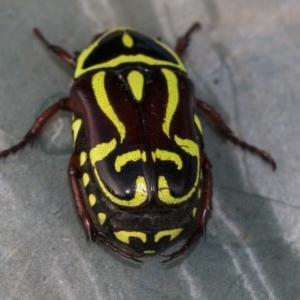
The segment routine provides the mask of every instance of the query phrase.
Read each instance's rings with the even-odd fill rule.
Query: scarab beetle
[[[220,116],[210,105],[195,97],[193,85],[180,58],[186,50],[191,33],[201,26],[196,22],[177,42],[174,51],[159,40],[152,39],[136,31],[122,27],[109,30],[95,36],[89,46],[74,57],[61,47],[50,44],[38,29],[33,30],[40,41],[60,58],[75,70],[69,97],[62,98],[48,108],[39,116],[23,139],[17,144],[0,153],[0,159],[17,151],[35,139],[46,122],[59,110],[66,110],[72,113],[72,125],[74,145],[74,151],[71,157],[68,171],[76,205],[89,240],[98,240],[122,256],[139,261],[139,256],[161,252],[180,238],[185,238],[184,244],[176,251],[166,256],[166,261],[175,258],[185,252],[196,238],[204,232],[212,204],[212,180],[211,165],[204,149],[201,124],[196,111],[196,107],[213,122],[222,136],[245,149],[254,153],[276,168],[275,160],[266,152],[246,143],[235,136]]]

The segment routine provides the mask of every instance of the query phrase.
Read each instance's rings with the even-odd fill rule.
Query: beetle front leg
[[[219,132],[224,138],[229,140],[236,145],[247,151],[251,152],[256,155],[260,156],[263,160],[270,164],[275,171],[276,167],[276,162],[270,154],[264,150],[260,149],[253,145],[249,144],[236,136],[233,132],[227,125],[219,113],[215,109],[205,102],[197,98],[197,105],[198,109],[206,115],[212,122],[215,126]]]
[[[176,43],[175,50],[176,54],[181,57],[183,55],[187,48],[189,44],[190,38],[192,34],[195,30],[201,29],[201,24],[197,22],[190,27],[184,35],[178,38]]]
[[[60,110],[69,110],[69,100],[71,100],[67,97],[61,99],[49,107],[37,118],[33,124],[30,129],[20,142],[9,148],[0,152],[0,159],[14,153],[24,147],[29,143],[32,143],[35,138],[37,137],[45,123],[56,113]]]
[[[202,183],[201,192],[200,205],[197,216],[195,228],[192,232],[191,236],[187,239],[183,246],[176,251],[168,255],[161,255],[168,258],[162,262],[168,262],[182,255],[185,251],[189,249],[191,245],[195,242],[196,238],[205,233],[206,229],[206,225],[212,208],[212,179],[211,164],[205,152],[202,152],[201,155]]]
[[[34,28],[33,30],[36,37],[50,50],[59,57],[59,58],[72,67],[76,68],[76,59],[64,49],[61,47],[57,45],[54,45],[50,43],[49,42],[37,28]]]

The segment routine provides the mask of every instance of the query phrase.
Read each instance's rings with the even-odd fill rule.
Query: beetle
[[[70,159],[68,172],[76,206],[89,240],[97,240],[124,257],[137,261],[144,255],[162,252],[173,243],[183,237],[184,243],[178,250],[165,256],[167,262],[183,254],[198,237],[205,232],[206,224],[212,208],[212,177],[211,164],[204,148],[201,123],[195,109],[197,109],[209,118],[223,137],[244,149],[258,155],[275,169],[276,163],[269,153],[239,139],[226,124],[219,113],[208,104],[195,96],[193,83],[189,78],[181,58],[187,48],[191,34],[201,26],[196,22],[178,39],[174,51],[160,40],[150,38],[134,30],[123,27],[113,28],[95,36],[87,47],[81,52],[74,56],[61,47],[50,43],[38,29],[34,29],[35,36],[49,49],[64,62],[74,69],[74,76],[70,91],[70,95],[59,100],[46,109],[35,121],[30,129],[20,142],[0,153],[0,158],[4,158],[29,144],[37,137],[45,123],[58,111],[65,110],[72,113],[72,125],[74,149]]]

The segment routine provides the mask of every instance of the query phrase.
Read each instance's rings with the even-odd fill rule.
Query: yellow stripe
[[[144,243],[146,243],[147,239],[147,237],[145,233],[136,231],[117,231],[119,232],[114,232],[115,237],[120,241],[125,244],[129,244],[130,243],[130,239],[131,237],[138,238]]]
[[[72,122],[73,138],[74,144],[76,143],[77,137],[80,129],[82,125],[82,120],[80,119],[76,119],[76,120]]]
[[[119,55],[119,56],[101,64],[97,64],[83,70],[79,70],[75,71],[75,78],[77,78],[83,74],[90,71],[98,69],[110,68],[114,68],[122,64],[129,63],[133,63],[137,64],[140,63],[144,63],[151,66],[165,66],[178,68],[184,71],[185,71],[184,67],[182,67],[174,63],[168,61],[156,59],[142,54],[139,54],[135,55]]]
[[[163,68],[162,70],[161,70],[165,77],[167,84],[168,95],[168,99],[165,118],[164,117],[164,122],[162,126],[162,128],[165,134],[170,138],[170,127],[173,116],[177,108],[179,101],[178,85],[178,81],[176,76],[173,71],[168,70]]]
[[[82,153],[81,151],[79,158],[80,166],[83,166],[85,163],[87,159],[87,153],[83,151]]]
[[[166,236],[170,236],[170,241],[174,240],[183,230],[183,228],[174,228],[176,229],[172,229],[160,231],[156,233],[154,239],[155,243],[159,242],[160,239]]]
[[[168,183],[164,176],[159,176],[158,181],[158,196],[161,201],[169,205],[175,205],[189,200],[198,188],[199,184],[200,172],[201,174],[200,165],[200,154],[198,145],[194,141],[187,139],[182,139],[175,135],[175,141],[178,145],[184,151],[190,155],[197,158],[197,168],[195,182],[191,189],[186,194],[181,197],[175,197],[171,195]]]
[[[124,32],[122,38],[122,42],[125,47],[130,48],[134,45],[134,42],[131,36],[126,32]]]
[[[106,187],[99,175],[96,169],[95,171],[95,175],[100,186],[101,190],[110,201],[120,206],[129,207],[135,207],[139,206],[144,203],[147,199],[147,190],[146,183],[144,177],[140,176],[137,177],[136,181],[135,190],[135,194],[133,198],[132,199],[124,200],[117,197],[112,194]]]
[[[102,160],[109,155],[110,152],[116,148],[116,139],[112,139],[109,143],[103,143],[96,146],[90,150],[90,157],[91,163],[94,168],[94,173],[95,175],[101,190],[109,200],[118,205],[122,206],[131,207],[135,207],[140,205],[147,200],[147,189],[145,180],[143,176],[138,176],[136,180],[135,193],[134,197],[132,199],[124,200],[119,198],[114,195],[107,189],[98,172],[96,167],[96,163]],[[142,154],[142,159],[144,156]]]
[[[133,95],[136,100],[139,101],[141,100],[143,95],[144,81],[144,77],[142,73],[135,70],[134,70],[130,72],[127,77],[128,83],[131,89]]]
[[[199,155],[199,148],[198,144],[193,141],[189,139],[182,139],[176,135],[175,134],[175,138],[174,138],[176,143],[181,149],[187,153],[192,156],[196,156],[198,159]]]
[[[195,113],[194,117],[194,121],[199,132],[202,134],[203,130],[202,132],[202,126],[199,118]]]
[[[156,43],[167,51],[174,59],[175,63],[170,62],[162,60],[158,60],[141,54],[139,55],[120,55],[120,56],[108,61],[101,64],[94,65],[88,68],[84,69],[83,67],[85,62],[90,55],[103,39],[112,33],[117,31],[121,31],[126,32],[127,28],[123,27],[119,27],[106,32],[97,39],[90,45],[80,53],[79,58],[78,56],[75,72],[75,78],[77,78],[85,73],[95,69],[108,68],[112,68],[124,63],[144,63],[149,65],[164,66],[169,66],[177,68],[183,71],[186,71],[184,66],[182,62],[178,56],[173,50],[163,43],[157,40],[153,40],[154,43]]]
[[[194,207],[192,211],[192,215],[195,219],[197,212],[197,207]]]
[[[94,194],[90,194],[88,198],[89,200],[90,206],[93,207],[95,205],[96,201],[96,196]]]
[[[155,250],[146,250],[142,253],[149,255],[150,254],[154,254],[155,252]]]
[[[98,213],[98,218],[100,225],[103,225],[105,223],[106,219],[106,214],[102,213]]]
[[[159,191],[158,192],[158,196],[160,200],[168,205],[175,205],[188,201],[195,192],[196,188],[196,186],[194,186],[190,189],[188,193],[181,197],[176,197],[172,196],[169,190],[168,182],[164,176],[159,176],[158,181],[158,187]],[[199,176],[197,175],[197,182]]]
[[[106,90],[104,79],[105,79],[105,73],[106,72],[102,71],[94,75],[92,79],[92,85],[95,95],[98,104],[100,108],[104,113],[110,120],[114,125],[119,133],[121,142],[124,140],[126,133],[126,129],[124,125],[119,119],[110,102],[107,95]]]
[[[90,179],[89,174],[88,173],[84,173],[82,177],[83,186],[86,187],[87,187],[88,183],[89,185]]]
[[[177,170],[181,170],[183,165],[183,164],[182,160],[178,154],[168,151],[160,149],[156,149],[154,153],[152,153],[152,157],[156,158],[154,160],[155,162],[157,158],[158,159],[162,161],[170,161],[174,162],[177,166]]]
[[[166,50],[170,54],[171,54],[177,63],[175,66],[183,71],[186,71],[185,66],[184,67],[183,63],[180,58],[173,49],[172,49],[164,43],[156,39],[155,42],[160,46]]]
[[[96,162],[103,160],[104,158],[108,156],[110,152],[112,152],[116,147],[116,145],[117,143],[115,138],[110,141],[111,142],[106,143],[102,143],[97,145],[93,148],[90,151],[90,157],[92,166],[95,167]]]
[[[138,150],[134,150],[134,151],[129,152],[118,156],[117,157],[115,161],[115,168],[116,172],[120,172],[122,167],[126,165],[129,162],[135,162],[139,160],[143,160],[145,163],[146,159],[146,155],[145,151]]]
[[[201,188],[199,188],[197,196],[200,201],[201,193],[202,193]],[[203,173],[199,174],[202,175],[202,174]],[[202,176],[199,177],[202,178]]]

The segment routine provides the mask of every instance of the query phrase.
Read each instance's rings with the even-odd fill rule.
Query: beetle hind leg
[[[171,254],[161,255],[167,258],[162,262],[168,262],[180,256],[185,253],[200,235],[205,234],[206,229],[206,225],[212,208],[212,179],[211,164],[205,152],[202,152],[201,157],[201,165],[203,177],[202,181],[202,185],[201,189],[202,189],[200,201],[200,205],[197,216],[195,228],[192,232],[191,236],[188,238],[181,248]]]
[[[137,255],[133,253],[124,250],[120,247],[109,240],[105,233],[99,231],[95,227],[88,211],[86,207],[82,190],[82,187],[80,182],[81,174],[79,166],[79,159],[77,155],[73,154],[71,157],[68,170],[71,186],[73,193],[75,201],[76,206],[83,225],[84,227],[89,241],[96,241],[97,239],[103,244],[109,248],[113,251],[124,257],[132,260],[138,262],[142,262],[138,258],[143,255]]]
[[[134,261],[137,262],[141,263],[143,261],[138,258],[145,256],[142,254],[135,254],[131,252],[127,251],[110,241],[110,239],[108,238],[103,234],[99,232],[98,232],[97,236],[98,240],[113,251],[121,256]]]
[[[80,217],[86,231],[88,240],[92,240],[95,241],[96,237],[96,230],[93,225],[93,223],[86,208],[84,201],[84,199],[80,182],[81,171],[80,173],[79,168],[79,159],[77,155],[73,154],[71,157],[68,170],[71,186],[74,196],[75,203]]]
[[[276,168],[276,163],[272,156],[267,152],[252,145],[238,138],[227,125],[219,113],[215,109],[205,102],[197,98],[197,105],[198,109],[206,115],[212,122],[215,126],[219,132],[225,139],[229,140],[236,145],[243,149],[261,157],[265,162],[269,163],[274,171]]]
[[[0,152],[0,159],[12,154],[26,146],[27,144],[32,143],[33,143],[34,139],[37,137],[45,123],[56,113],[60,110],[69,110],[69,98],[63,98],[53,104],[49,107],[37,118],[33,124],[30,129],[22,139],[20,142],[7,149]]]

